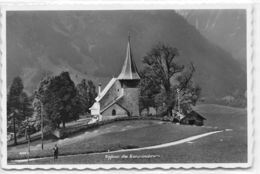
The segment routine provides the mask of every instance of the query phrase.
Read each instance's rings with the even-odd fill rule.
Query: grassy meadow
[[[85,132],[66,139],[57,141],[60,151],[61,157],[54,163],[67,164],[110,163],[211,163],[215,162],[220,163],[238,163],[247,161],[247,124],[246,109],[234,108],[224,106],[203,104],[194,108],[207,119],[203,127],[178,125],[167,122],[147,120],[123,121],[109,124],[102,126],[97,129]],[[222,132],[205,137],[192,141],[173,146],[162,148],[129,152],[120,152],[112,153],[113,155],[138,156],[153,155],[157,158],[118,158],[108,159],[105,153],[93,153],[96,152],[105,152],[123,149],[127,149],[151,146],[175,141],[208,132],[216,131],[217,130],[224,130]],[[43,151],[37,150],[31,152],[31,157],[52,156],[52,152],[49,148]],[[53,164],[53,158],[46,158],[30,161],[30,164]],[[17,151],[9,151],[8,157],[17,158]]]

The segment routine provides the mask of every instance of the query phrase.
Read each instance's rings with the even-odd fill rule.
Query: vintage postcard
[[[107,3],[101,4],[90,4],[38,4],[2,5],[1,10],[1,66],[1,142],[2,168],[9,169],[100,169],[122,168],[127,169],[160,168],[164,169],[179,168],[246,168],[252,165],[253,128],[252,123],[252,59],[252,8],[250,4],[239,4],[200,5],[167,3],[141,4],[128,3],[124,4]]]

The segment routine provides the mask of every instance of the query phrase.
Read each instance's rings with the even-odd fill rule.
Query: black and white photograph
[[[173,166],[177,165],[205,166],[214,164],[218,167],[248,167],[251,163],[251,133],[250,74],[249,25],[250,13],[248,8],[154,9],[100,9],[42,10],[32,9],[6,10],[4,14],[5,29],[4,56],[5,75],[4,114],[2,119],[4,126],[4,154],[6,166],[10,168],[37,167],[75,166],[82,165],[90,168],[94,165],[122,166],[129,165],[155,166],[159,167],[164,165]]]

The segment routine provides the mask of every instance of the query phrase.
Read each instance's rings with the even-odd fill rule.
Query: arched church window
[[[116,115],[116,110],[114,108],[112,111],[112,116]]]

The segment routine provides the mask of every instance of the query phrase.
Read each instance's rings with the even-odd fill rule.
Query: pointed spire
[[[120,74],[118,77],[118,79],[125,80],[139,80],[140,78],[140,77],[138,73],[136,65],[132,57],[131,47],[130,42],[130,33],[128,33],[128,41],[126,53],[126,57]]]
[[[130,32],[128,32],[128,43],[130,43]]]

